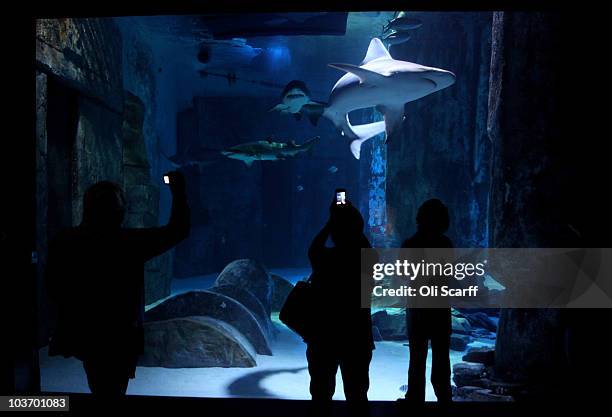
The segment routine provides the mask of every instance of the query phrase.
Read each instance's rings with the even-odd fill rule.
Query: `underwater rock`
[[[484,313],[488,316],[493,317],[499,317],[500,312],[500,308],[464,308],[456,309],[452,308],[453,314],[456,314],[462,317],[467,317],[468,315],[480,312]]]
[[[272,332],[272,323],[263,306],[259,300],[249,291],[243,288],[237,287],[233,285],[223,285],[219,286],[214,286],[208,289],[209,291],[218,293],[229,297],[240,303],[252,313],[268,336],[270,336]]]
[[[472,386],[465,386],[457,387],[453,385],[452,387],[453,395],[453,401],[471,401],[471,395],[474,391],[483,389],[482,387]]]
[[[284,278],[274,274],[270,274],[273,284],[272,303],[271,307],[271,311],[278,312],[283,306],[288,295],[291,291],[293,289],[294,285]]]
[[[219,286],[228,284],[247,289],[260,300],[269,318],[271,312],[272,296],[272,290],[273,284],[269,274],[263,266],[258,261],[251,259],[239,259],[228,264],[222,271],[217,278],[214,285]]]
[[[464,334],[460,334],[455,333],[451,334],[450,343],[450,349],[458,351],[462,351],[465,350],[468,344],[471,340],[470,336]]]
[[[470,386],[481,386],[482,382],[481,380],[487,375],[485,366],[480,363],[461,362],[453,365],[453,381],[457,387]]]
[[[373,338],[374,341],[382,341],[383,339],[379,330],[377,326],[372,326],[372,330]]]
[[[495,401],[506,402],[510,402],[514,401],[513,397],[509,395],[496,394],[492,390],[488,389],[480,389],[472,392],[471,397],[474,401],[487,402]]]
[[[475,327],[479,327],[491,332],[496,332],[497,328],[496,324],[490,319],[488,315],[483,312],[477,312],[470,314],[464,314],[467,319],[471,325]]]
[[[207,317],[196,316],[176,318],[167,320],[148,322],[144,324],[144,335],[145,343],[144,354],[139,361],[139,366],[148,366],[172,368],[213,367],[256,367],[256,355],[251,345],[237,329],[222,321]]]
[[[165,300],[145,313],[145,322],[192,316],[205,316],[223,321],[231,325],[241,332],[252,345],[258,354],[267,355],[273,355],[265,332],[254,315],[244,306],[234,299],[221,294],[209,291],[200,290],[179,294]]]
[[[495,352],[494,348],[484,347],[479,347],[475,348],[470,348],[466,354],[462,358],[463,361],[475,363],[481,363],[487,366],[492,366],[494,363],[494,358]]]
[[[471,335],[474,339],[483,339],[486,341],[495,341],[496,337],[496,334],[494,333],[481,328],[475,328]]]
[[[407,340],[406,321],[406,313],[404,309],[399,312],[390,312],[386,310],[381,310],[373,314],[372,315],[372,324],[377,327],[383,340]]]
[[[466,334],[470,335],[472,331],[472,327],[467,319],[463,317],[458,317],[454,315],[452,317],[452,329],[454,333]]]
[[[513,397],[509,395],[494,394],[492,390],[480,387],[474,386],[465,386],[461,387],[458,387],[455,394],[452,399],[455,401],[476,401],[480,402],[497,401],[507,402],[514,401]]]

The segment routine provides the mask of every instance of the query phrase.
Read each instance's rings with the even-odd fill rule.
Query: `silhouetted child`
[[[408,388],[405,397],[412,402],[421,403],[425,401],[425,375],[429,341],[431,341],[432,355],[432,362],[431,381],[438,401],[446,403],[452,401],[452,395],[450,381],[450,360],[449,356],[450,336],[452,331],[451,308],[413,308],[409,307],[406,312],[410,357],[408,381]],[[424,202],[419,209],[416,217],[417,231],[414,235],[403,242],[402,248],[453,248],[452,242],[444,234],[449,226],[449,216],[447,207],[438,199],[431,199]]]
[[[371,245],[363,233],[364,221],[358,210],[348,202],[346,205],[336,205],[335,200],[330,207],[330,219],[314,239],[309,249],[309,258],[313,269],[312,286],[316,303],[312,307],[315,326],[314,335],[307,340],[307,357],[310,376],[310,392],[314,404],[325,407],[331,400],[335,391],[336,373],[339,366],[342,374],[345,395],[350,406],[365,412],[364,408],[367,404],[367,393],[369,386],[369,367],[374,347],[370,309],[361,307],[361,248],[370,248]],[[331,237],[334,247],[326,247],[327,237]]]
[[[47,269],[47,286],[51,299],[57,307],[58,321],[49,346],[49,355],[74,356],[82,361],[92,393],[102,398],[120,398],[125,394],[130,378],[134,378],[138,355],[143,354],[144,280],[144,263],[165,252],[187,237],[190,229],[190,216],[183,175],[176,171],[168,173],[173,200],[171,214],[168,224],[162,227],[131,229],[122,227],[126,209],[126,200],[120,187],[115,183],[104,181],[91,186],[85,193],[83,203],[83,217],[80,225],[61,232],[49,245]]]

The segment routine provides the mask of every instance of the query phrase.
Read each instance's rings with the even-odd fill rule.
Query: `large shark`
[[[252,166],[253,162],[257,160],[282,160],[296,156],[301,153],[311,153],[314,146],[318,141],[320,137],[316,137],[302,144],[296,144],[293,140],[287,143],[283,142],[277,142],[270,140],[265,140],[240,144],[220,152],[228,158],[236,159],[244,162],[248,167]]]
[[[359,160],[362,143],[379,133],[380,124],[374,124],[355,126],[350,125],[348,115],[351,111],[364,108],[374,107],[384,115],[384,128],[387,140],[397,131],[404,119],[404,105],[450,86],[455,83],[455,75],[449,71],[393,59],[379,38],[372,38],[365,57],[360,65],[333,63],[328,66],[347,72],[336,83],[332,89],[328,105],[324,108],[323,116],[331,120],[348,138],[353,140],[350,146],[354,156]]]
[[[455,83],[455,75],[449,71],[393,59],[379,38],[373,38],[370,43],[364,60],[358,65],[342,63],[331,63],[329,66],[346,72],[333,87],[327,104],[323,106],[323,112],[316,112],[315,116],[320,114],[330,120],[340,130],[342,134],[352,140],[350,148],[355,158],[360,159],[361,144],[385,130],[387,141],[399,128],[404,118],[404,105],[450,86]],[[384,121],[360,125],[351,125],[347,116],[352,110],[374,107],[384,115]]]

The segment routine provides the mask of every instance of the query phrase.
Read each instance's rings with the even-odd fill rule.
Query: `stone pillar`
[[[415,219],[418,208],[426,199],[439,198],[449,207],[451,222],[448,233],[456,247],[473,247],[486,246],[487,200],[489,184],[489,142],[486,132],[487,93],[490,62],[490,35],[491,13],[410,12],[412,16],[422,20],[423,26],[416,30],[408,42],[390,47],[390,54],[395,58],[452,71],[458,79],[454,85],[406,105],[402,132],[389,139],[387,145],[387,168],[386,187],[387,221],[385,232],[392,237],[390,244],[398,245],[415,231]]]
[[[560,120],[560,16],[547,13],[530,13],[496,12],[493,18],[488,130],[492,144],[489,234],[490,247],[571,247],[577,243],[566,209],[569,198],[566,178],[571,177],[573,169],[561,147],[562,135]],[[496,378],[508,382],[529,385],[528,394],[542,396],[560,390],[566,381],[565,328],[562,311],[551,309],[502,309],[496,343],[495,368]]]

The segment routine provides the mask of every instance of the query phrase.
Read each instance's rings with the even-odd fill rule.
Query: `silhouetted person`
[[[407,400],[416,403],[421,403],[425,401],[425,379],[426,363],[428,352],[428,342],[431,341],[432,355],[432,363],[431,380],[438,402],[449,403],[452,399],[450,380],[450,362],[449,353],[452,328],[451,308],[415,308],[407,307],[407,326],[410,356],[408,382],[408,390],[405,396]],[[416,217],[417,231],[414,235],[403,242],[402,248],[453,248],[452,242],[444,234],[449,226],[449,216],[447,207],[438,199],[430,199],[423,203],[419,209]]]
[[[306,340],[308,367],[311,379],[310,390],[314,406],[324,408],[330,405],[335,390],[336,374],[339,366],[342,374],[345,396],[351,409],[359,409],[365,412],[367,405],[367,393],[369,386],[369,367],[374,347],[370,308],[361,308],[361,248],[370,248],[371,245],[363,233],[364,221],[358,210],[349,203],[339,206],[333,202],[330,208],[330,219],[314,239],[308,252],[313,271],[312,278],[312,286],[316,301],[313,307],[313,318],[315,325],[314,335]],[[326,241],[330,236],[334,247],[326,247]]]
[[[126,211],[126,200],[120,187],[115,183],[103,181],[91,186],[85,193],[83,203],[83,217],[80,225],[61,232],[50,244],[47,267],[47,286],[51,299],[57,307],[58,318],[57,325],[50,342],[49,354],[78,357],[83,363],[90,389],[96,397],[108,399],[120,398],[125,394],[130,378],[134,378],[138,356],[143,353],[144,279],[144,263],[165,252],[187,237],[190,229],[190,216],[183,175],[176,171],[168,173],[173,200],[170,219],[167,226],[135,229],[121,227]]]

